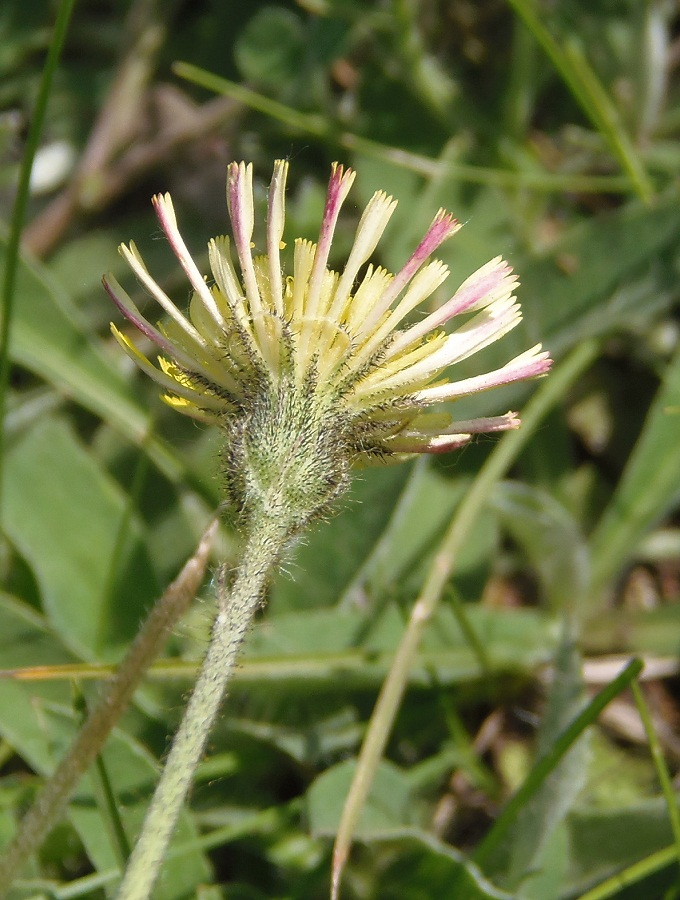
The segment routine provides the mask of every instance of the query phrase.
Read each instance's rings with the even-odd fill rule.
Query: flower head
[[[152,200],[162,228],[193,289],[187,315],[180,311],[149,273],[134,244],[119,248],[141,283],[168,316],[163,325],[151,325],[112,276],[103,279],[106,290],[127,319],[161,350],[155,366],[126,335],[112,325],[114,336],[139,367],[164,388],[164,400],[180,412],[226,428],[230,444],[258,428],[275,447],[271,453],[260,448],[270,466],[272,455],[297,456],[308,443],[310,454],[339,451],[353,463],[375,459],[398,460],[420,452],[443,452],[464,444],[473,434],[515,428],[520,422],[515,414],[457,422],[446,412],[430,412],[430,406],[548,371],[551,359],[538,345],[495,371],[456,382],[445,377],[449,367],[499,339],[521,321],[520,307],[513,295],[517,282],[509,265],[498,256],[469,277],[450,299],[412,325],[409,316],[447,279],[448,268],[430,255],[462,226],[442,209],[404,267],[396,275],[368,263],[397,204],[381,190],[373,195],[359,221],[353,246],[341,273],[328,268],[330,248],[339,213],[355,177],[352,170],[333,164],[318,243],[296,239],[292,275],[285,275],[281,260],[288,162],[276,161],[269,192],[265,253],[253,254],[254,212],[251,165],[233,163],[228,167],[227,198],[238,270],[234,266],[230,239],[221,235],[208,243],[212,285],[202,276],[180,235],[170,195],[157,195]],[[279,447],[281,428],[297,436]],[[463,323],[448,333],[443,327],[458,316]],[[237,451],[236,468],[245,461]]]

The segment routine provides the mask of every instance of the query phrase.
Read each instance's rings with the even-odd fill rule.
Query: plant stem
[[[160,873],[170,840],[183,804],[232,675],[239,651],[261,601],[268,578],[280,554],[289,532],[285,522],[263,514],[254,521],[231,586],[226,583],[226,572],[222,572],[219,585],[218,610],[209,646],[192,695],[175,738],[117,895],[118,900],[147,900]]]
[[[78,781],[99,752],[109,733],[128,704],[144,672],[160,651],[172,628],[193,599],[202,581],[218,520],[213,520],[204,533],[195,553],[153,608],[105,694],[89,715],[64,758],[38,795],[33,805],[22,819],[16,836],[0,860],[0,899],[6,896],[14,878],[29,855],[37,849],[60,817]]]

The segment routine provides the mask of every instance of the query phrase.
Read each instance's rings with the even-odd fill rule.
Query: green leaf
[[[372,840],[368,846],[375,851],[379,859],[387,854],[389,862],[385,869],[378,869],[374,895],[382,900],[431,900],[438,897],[459,900],[514,900],[514,895],[509,894],[494,885],[461,853],[449,845],[423,832],[405,832],[391,840]]]
[[[496,888],[459,852],[422,831],[418,826],[419,812],[408,775],[390,762],[383,761],[377,769],[370,793],[362,811],[356,833],[357,838],[379,853],[393,848],[386,858],[391,861],[384,870],[379,870],[379,890],[376,884],[374,896],[404,900],[430,900],[434,897],[456,896],[457,900],[510,899],[510,895]],[[355,761],[345,761],[327,770],[314,781],[307,793],[307,809],[312,833],[316,835],[334,835],[341,811],[356,765]],[[450,893],[455,880],[456,894]]]
[[[48,666],[74,662],[78,659],[67,649],[42,615],[18,599],[7,593],[0,592],[0,669],[10,669],[32,665]]]
[[[291,11],[280,7],[265,7],[254,15],[240,34],[234,48],[235,59],[245,79],[263,87],[280,91],[283,84],[294,80],[298,72],[300,60],[305,52],[304,30],[300,18]]]
[[[577,612],[579,603],[585,598],[589,583],[589,560],[587,547],[576,522],[564,507],[546,492],[518,482],[502,482],[496,489],[492,498],[492,506],[499,512],[502,522],[513,538],[522,548],[528,559],[530,566],[537,572],[544,595],[552,609]]]
[[[20,682],[3,679],[0,683],[0,734],[36,772],[49,777],[75,734],[79,719],[69,704],[72,688],[63,682],[49,681]],[[38,666],[71,662],[73,658],[42,616],[9,595],[0,594],[0,668],[7,669],[24,666],[30,661]],[[118,799],[119,806],[129,837],[139,827],[158,772],[157,763],[134,739],[117,729],[106,743],[104,760]],[[70,816],[93,863],[103,872],[111,871],[111,880],[115,880],[116,856],[106,832],[89,778],[85,776],[71,804]],[[201,854],[193,849],[176,859],[167,862],[165,882],[157,895],[168,900],[180,900],[193,889],[197,881],[208,877],[210,870]],[[182,815],[176,839],[178,844],[192,844],[198,835],[186,813]]]
[[[160,592],[138,520],[128,517],[128,500],[116,484],[77,440],[63,420],[47,418],[21,436],[8,449],[5,468],[5,530],[16,549],[31,567],[38,582],[46,613],[65,645],[87,660],[114,659],[133,637],[145,608]]]
[[[412,468],[387,525],[372,551],[343,597],[343,602],[355,601],[360,606],[362,594],[367,593],[374,598],[394,593],[416,596],[438,543],[470,484],[470,479],[464,475],[457,477],[444,474],[427,460],[420,460]],[[467,536],[456,565],[456,579],[460,580],[472,574],[487,561],[495,545],[496,533],[491,516],[483,515]]]
[[[342,693],[352,688],[369,686],[378,687],[392,661],[394,651],[403,634],[403,610],[389,603],[369,626],[353,609],[331,609],[276,615],[257,626],[247,642],[242,665],[235,674],[234,689],[246,684],[250,692],[256,687],[266,688],[267,692],[315,689]],[[536,610],[522,609],[509,610],[491,609],[471,603],[466,610],[470,625],[486,647],[491,672],[527,674],[551,658],[557,638],[555,620]],[[478,657],[463,633],[451,608],[445,605],[438,609],[410,675],[410,684],[430,689],[434,680],[441,686],[478,680],[481,675]]]
[[[677,195],[673,190],[649,209],[635,201],[612,212],[587,220],[567,232],[546,257],[521,266],[520,296],[524,313],[524,327],[516,331],[529,333],[531,339],[540,340],[556,354],[560,354],[579,340],[642,323],[671,303],[678,291],[673,262],[680,234],[680,216]],[[514,335],[508,339],[516,343]]]
[[[654,194],[653,186],[631,139],[624,129],[616,107],[590,67],[584,55],[571,37],[558,41],[543,23],[530,0],[511,0],[511,4],[548,56],[553,65],[584,111],[596,127],[623,169],[628,173],[640,197],[649,202]]]
[[[411,785],[407,775],[391,762],[383,761],[377,769],[370,793],[364,806],[356,830],[356,837],[363,838],[389,835],[393,830],[417,824],[417,818],[411,793]],[[315,779],[307,793],[307,804],[311,833],[316,836],[335,834],[343,806],[356,766],[355,760],[347,760],[328,769]]]
[[[672,832],[663,800],[642,800],[612,809],[603,809],[592,806],[573,811],[568,819],[569,840],[571,847],[571,870],[565,887],[578,896],[595,883],[663,849],[672,843]],[[658,894],[638,893],[643,889],[641,885],[631,887],[630,897],[664,896],[663,892]]]
[[[638,543],[647,531],[675,506],[680,495],[680,467],[678,455],[680,443],[680,356],[679,351],[667,368],[662,384],[648,414],[642,431],[615,492],[591,538],[591,557],[593,561],[593,592],[601,591],[635,553]]]

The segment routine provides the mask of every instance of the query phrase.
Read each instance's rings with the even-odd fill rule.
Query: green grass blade
[[[578,897],[578,900],[607,900],[620,894],[622,890],[661,870],[677,859],[677,847],[673,845],[651,855],[620,872]]]
[[[624,171],[628,173],[638,195],[644,202],[649,202],[655,193],[654,188],[637,152],[623,126],[614,105],[578,47],[572,43],[562,47],[541,21],[531,0],[510,0],[512,6],[543,49],[575,98],[608,145]]]
[[[506,170],[442,161],[394,147],[352,133],[339,131],[319,116],[306,114],[235,82],[225,79],[185,62],[178,62],[172,67],[179,77],[219,94],[232,97],[244,105],[283,123],[287,126],[328,141],[332,141],[345,148],[399,166],[428,178],[440,177],[443,169],[451,176],[465,182],[513,189],[522,186],[545,192],[564,191],[629,193],[634,186],[629,176],[603,176],[560,174],[530,170]]]
[[[473,860],[481,866],[502,842],[519,813],[544,782],[576,740],[588,726],[594,723],[602,710],[619,694],[628,687],[636,676],[642,671],[643,662],[634,658],[617,677],[599,693],[562,733],[549,750],[537,763],[524,783],[512,797],[484,839],[473,854]]]
[[[643,692],[637,683],[633,682],[631,686],[636,705],[644,727],[653,761],[666,803],[675,841],[678,862],[680,863],[680,812],[671,779]]]

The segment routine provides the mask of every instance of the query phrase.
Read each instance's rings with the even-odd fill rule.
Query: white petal
[[[442,401],[451,400],[474,393],[513,382],[545,374],[549,369],[552,362],[548,352],[542,351],[540,344],[516,357],[504,366],[491,372],[459,381],[423,389],[415,393],[413,397],[416,401],[428,404]]]
[[[177,226],[176,218],[170,195],[167,194],[163,196],[157,194],[152,201],[162,227],[168,239],[172,249],[194,290],[200,297],[206,309],[214,320],[218,328],[224,328],[224,321],[216,305],[210,290],[187,248]]]

